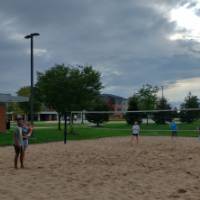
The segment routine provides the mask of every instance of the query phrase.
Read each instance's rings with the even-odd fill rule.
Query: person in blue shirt
[[[177,136],[177,125],[175,121],[173,120],[170,124],[171,134],[172,138]]]

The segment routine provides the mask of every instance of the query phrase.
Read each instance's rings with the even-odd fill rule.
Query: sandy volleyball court
[[[62,142],[36,145],[30,145],[28,151],[25,165],[27,169],[21,169],[17,170],[13,169],[13,159],[14,153],[12,147],[4,147],[0,148],[0,200],[37,200],[65,200],[135,200],[177,199],[186,200],[200,200],[200,142],[195,138],[180,138],[174,143],[167,137],[146,137],[142,138],[142,144],[131,146],[128,136],[123,138],[110,138],[82,141],[70,141],[66,146]]]

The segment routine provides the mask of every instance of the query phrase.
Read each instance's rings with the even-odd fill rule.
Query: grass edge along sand
[[[94,139],[107,137],[124,136],[129,136],[131,133],[131,126],[124,123],[114,123],[108,122],[110,123],[103,124],[100,128],[93,125],[88,126],[87,124],[81,125],[74,124],[73,128],[74,133],[70,133],[72,128],[68,125],[68,131],[67,140],[75,140]],[[35,122],[34,134],[32,138],[30,138],[30,144],[43,143],[59,141],[63,141],[63,137],[64,131],[63,124],[60,132],[57,127],[58,127],[56,123],[51,123],[49,124],[45,122],[43,123],[39,122],[39,123]],[[148,124],[150,125],[142,124],[141,127],[141,136],[170,136],[171,134],[168,124],[164,125]],[[183,123],[178,125],[178,136],[187,137],[197,137],[198,135],[197,129],[198,122],[191,124],[187,124]],[[0,146],[12,145],[13,129],[14,131],[15,124],[12,124],[12,128],[6,132],[8,133],[0,133]]]

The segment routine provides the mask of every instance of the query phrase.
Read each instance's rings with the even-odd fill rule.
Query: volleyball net
[[[177,130],[180,135],[185,136],[196,136],[199,134],[200,120],[200,108],[189,108],[187,109],[183,109],[149,110],[123,111],[75,111],[71,112],[70,122],[71,126],[75,132],[97,132],[101,135],[102,133],[107,134],[125,135],[130,134],[132,125],[137,121],[140,125],[141,129],[141,134],[148,135],[170,135],[171,132],[170,125],[173,120],[177,125]]]

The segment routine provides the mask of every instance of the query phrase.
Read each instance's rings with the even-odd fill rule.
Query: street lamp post
[[[30,39],[31,56],[30,58],[31,62],[31,87],[30,102],[30,113],[31,123],[33,126],[34,116],[34,108],[33,104],[34,100],[34,62],[33,47],[33,40],[34,36],[38,36],[41,34],[37,33],[32,33],[30,34],[25,36],[25,39]]]

